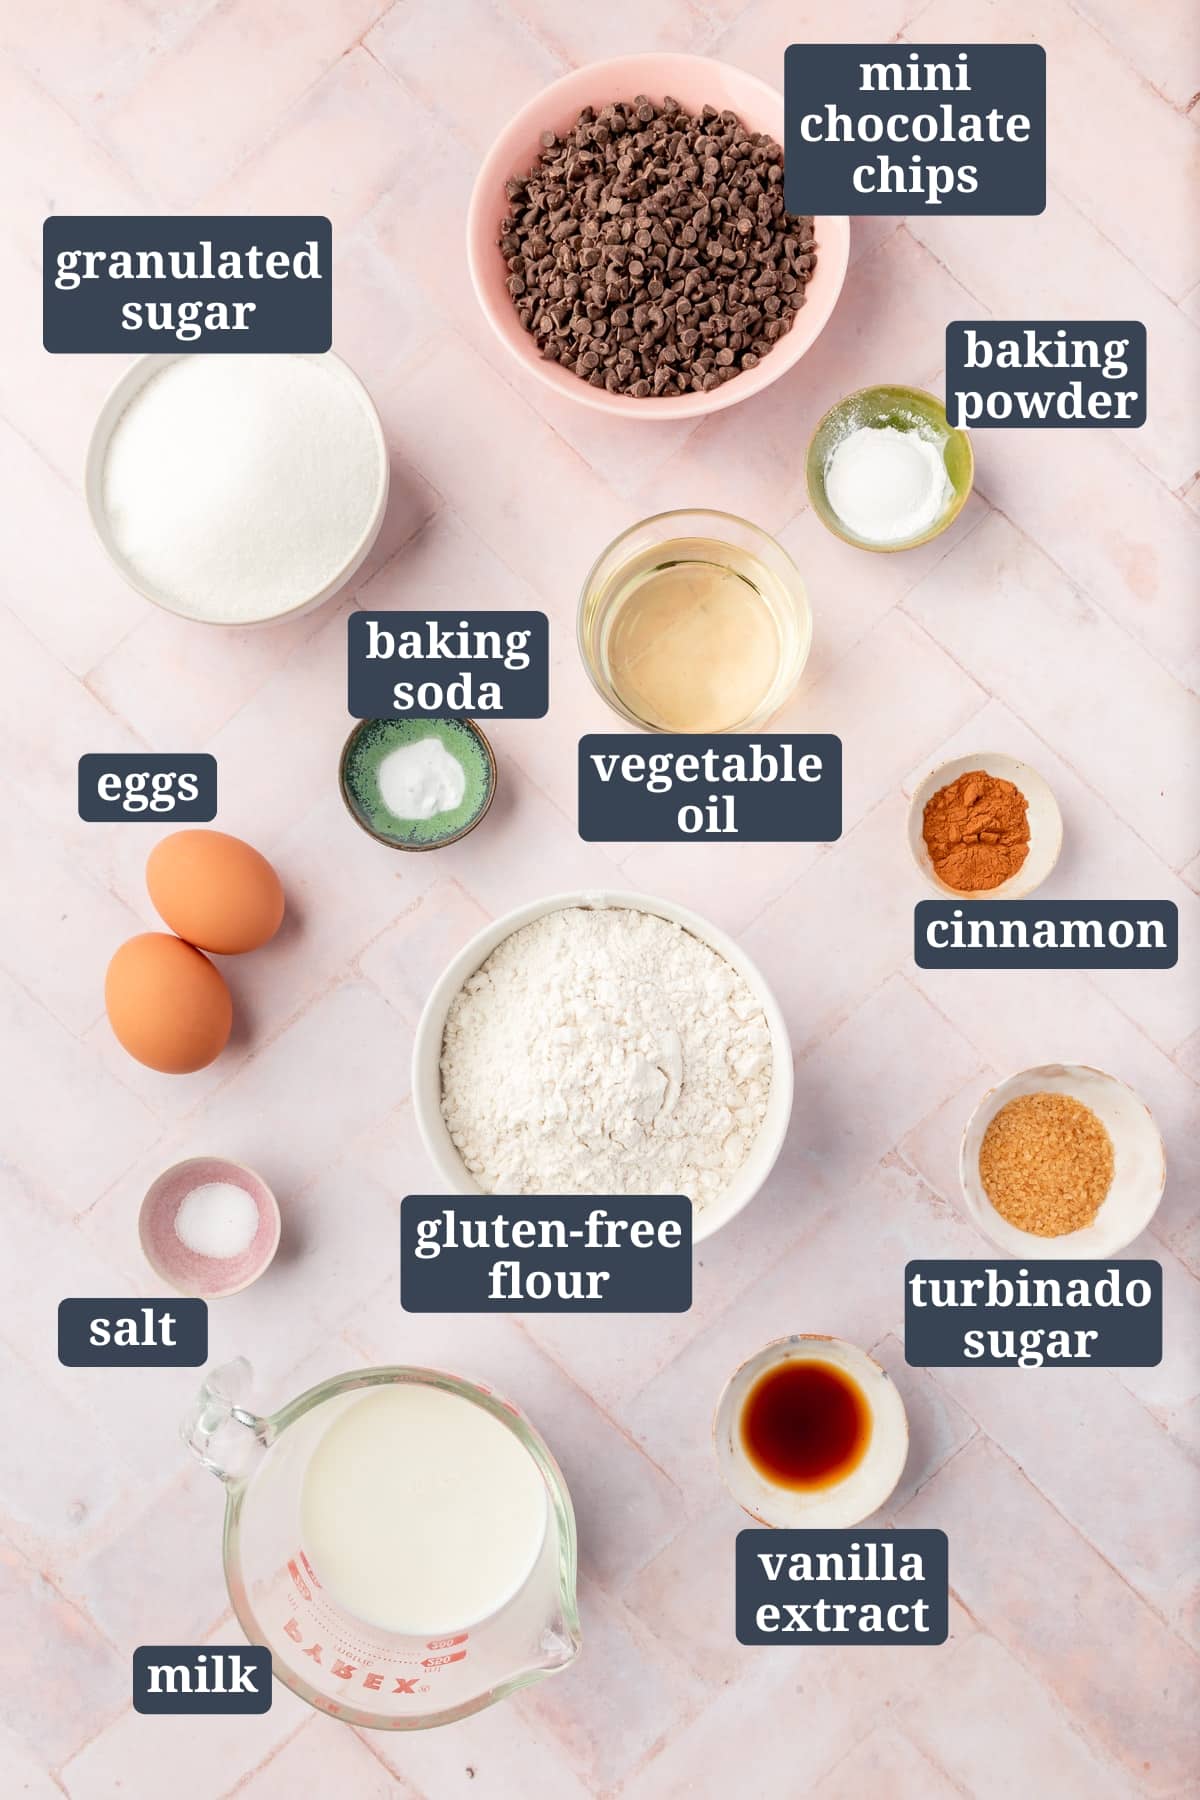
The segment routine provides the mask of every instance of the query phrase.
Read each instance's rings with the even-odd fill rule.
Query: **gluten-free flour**
[[[466,1166],[486,1192],[518,1194],[685,1194],[699,1208],[719,1197],[744,1162],[765,1118],[771,1077],[771,1036],[763,1011],[743,978],[712,947],[659,915],[623,908],[568,907],[545,915],[506,937],[461,988],[447,1014],[441,1054],[442,1112],[451,1137]]]
[[[169,361],[135,393],[109,439],[102,474],[102,503],[114,547],[142,588],[189,617],[230,625],[267,620],[298,607],[343,573],[379,507],[386,469],[375,422],[356,380],[338,360],[324,355],[184,355]]]

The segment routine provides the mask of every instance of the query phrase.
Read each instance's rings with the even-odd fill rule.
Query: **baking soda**
[[[825,494],[838,519],[854,536],[873,544],[904,543],[932,528],[946,508],[952,492],[940,444],[916,430],[902,430],[890,425],[881,427],[862,426],[839,441],[825,468]]]
[[[171,360],[134,395],[110,437],[102,475],[102,500],[115,548],[142,588],[190,617],[229,624],[259,622],[296,608],[339,576],[358,548],[378,507],[385,474],[374,421],[355,382],[337,361],[318,356],[190,355]]]
[[[216,1260],[229,1260],[239,1256],[249,1249],[257,1233],[259,1218],[257,1205],[252,1195],[234,1182],[212,1182],[199,1185],[185,1196],[175,1215],[174,1228],[178,1238],[192,1253]]]
[[[466,773],[462,765],[434,735],[399,747],[385,755],[379,766],[377,777],[381,799],[389,811],[400,820],[426,820],[457,809],[462,803],[466,789]]]

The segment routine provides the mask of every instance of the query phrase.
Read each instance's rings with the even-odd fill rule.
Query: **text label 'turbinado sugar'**
[[[1106,1263],[1090,1260],[1062,1260],[1031,1267],[1016,1261],[931,1260],[910,1262],[905,1269],[905,1357],[911,1367],[1039,1368],[1088,1365],[1101,1368],[1158,1366],[1162,1356],[1162,1268],[1156,1261],[1134,1260]]]

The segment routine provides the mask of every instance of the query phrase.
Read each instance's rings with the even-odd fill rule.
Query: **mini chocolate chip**
[[[631,100],[582,110],[568,131],[541,133],[539,158],[526,176],[512,176],[504,186],[509,209],[497,233],[518,318],[547,360],[563,363],[592,385],[639,396],[707,391],[757,363],[789,328],[816,262],[813,219],[788,215],[782,201],[783,150],[767,133],[748,133],[732,111],[706,106],[693,115],[673,99],[637,95]]]

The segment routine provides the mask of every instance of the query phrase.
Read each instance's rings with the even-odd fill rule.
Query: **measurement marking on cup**
[[[360,1676],[360,1685],[372,1691],[381,1691],[388,1679],[394,1683],[390,1691],[393,1695],[429,1692],[427,1683],[419,1685],[419,1676],[400,1676],[385,1670],[368,1668],[334,1653],[328,1667],[330,1675],[346,1682]],[[469,1633],[463,1632],[448,1637],[426,1640],[426,1656],[393,1656],[391,1662],[415,1664],[429,1673],[466,1660],[469,1649],[452,1647],[468,1645]],[[302,1654],[324,1668],[325,1645],[319,1641],[305,1645],[306,1634],[298,1619],[290,1618],[284,1622],[283,1630],[300,1648]]]

